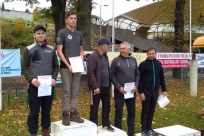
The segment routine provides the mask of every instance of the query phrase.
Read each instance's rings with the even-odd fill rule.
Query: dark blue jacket
[[[138,89],[139,93],[143,93],[145,88],[146,89],[159,90],[159,89],[161,85],[162,91],[166,91],[166,87],[165,82],[163,70],[161,62],[155,59],[154,60],[150,60],[147,58],[146,60],[141,63],[140,62],[139,68],[140,76],[139,85]]]

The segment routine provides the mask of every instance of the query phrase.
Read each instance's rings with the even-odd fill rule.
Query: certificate
[[[47,75],[43,76],[37,76],[39,83],[40,81],[40,86],[38,88],[38,97],[47,96],[51,96],[52,88],[51,84],[52,80],[52,76],[50,75]]]
[[[77,72],[84,72],[84,69],[83,62],[80,56],[76,57],[70,57],[69,60],[72,68],[72,72],[76,73]]]
[[[135,82],[130,82],[132,83],[125,83],[124,85],[124,89],[126,92],[126,94],[124,94],[124,99],[133,98],[134,97],[134,93],[130,92],[134,89],[135,85]]]
[[[158,97],[158,98],[157,102],[161,108],[163,108],[168,104],[170,103],[169,99],[167,97],[162,94]]]

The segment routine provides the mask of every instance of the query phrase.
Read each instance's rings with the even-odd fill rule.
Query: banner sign
[[[188,68],[190,65],[190,61],[191,55],[188,53],[157,53],[157,59],[162,63],[162,67],[165,68]]]
[[[204,68],[204,54],[196,54],[196,60],[198,60],[198,68]]]
[[[0,50],[1,62],[1,77],[8,77],[17,76],[21,76],[21,70],[20,53],[20,49],[2,49]]]
[[[157,57],[155,58],[160,59],[171,59],[169,60],[174,59],[185,59],[190,60],[191,56],[189,53],[157,53]]]

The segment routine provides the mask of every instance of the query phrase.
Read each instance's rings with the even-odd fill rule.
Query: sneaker
[[[157,133],[152,129],[151,129],[148,131],[149,135],[156,135]]]
[[[150,136],[148,132],[148,130],[147,132],[146,130],[142,132],[141,135],[142,136]]]
[[[103,126],[103,129],[108,131],[115,132],[115,129],[110,126]]]

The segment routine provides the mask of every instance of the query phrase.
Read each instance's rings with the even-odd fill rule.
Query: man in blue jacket
[[[127,111],[128,113],[127,118],[128,132],[128,136],[134,136],[135,134],[134,130],[135,112],[135,105],[136,93],[135,93],[138,86],[139,80],[139,74],[138,69],[137,62],[135,58],[131,56],[130,51],[130,44],[126,42],[120,44],[120,55],[117,57],[113,59],[111,66],[111,76],[112,82],[114,86],[114,90],[115,110],[115,115],[114,124],[116,128],[122,129],[122,125],[121,124],[122,120],[123,110],[124,103],[126,103]],[[134,93],[134,98],[124,99],[124,95],[126,92],[126,90],[124,88],[124,84],[127,83],[132,83],[130,82],[135,82],[135,85],[133,91],[132,89],[132,93]]]
[[[161,63],[157,60],[156,59],[156,52],[155,48],[151,47],[147,50],[147,59],[140,64],[139,67],[140,76],[139,85],[138,92],[139,90],[141,101],[142,99],[142,109],[141,118],[142,132],[142,136],[147,136],[156,134],[154,130],[152,128],[152,122],[154,114],[157,101],[158,97],[158,92],[161,85],[163,95],[166,96],[167,96],[166,88],[163,70]]]

